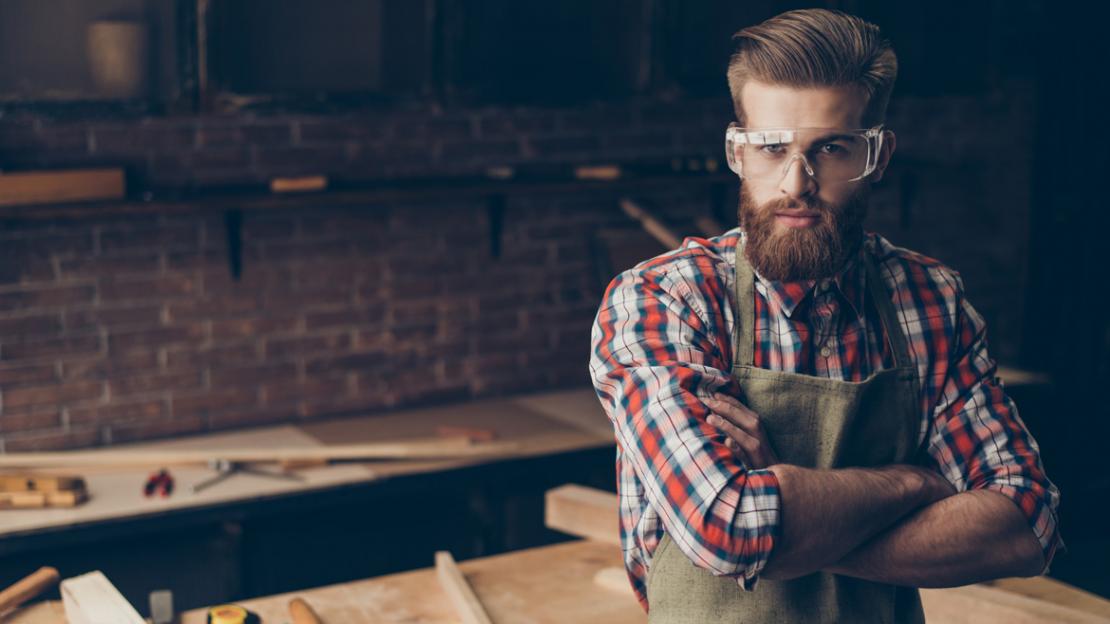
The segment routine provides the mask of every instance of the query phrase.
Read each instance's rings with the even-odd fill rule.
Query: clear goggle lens
[[[763,181],[780,181],[795,160],[799,160],[805,172],[820,183],[837,183],[858,181],[871,174],[875,169],[882,140],[882,126],[866,129],[851,130],[820,128],[744,128],[734,124],[726,130],[726,156],[730,169],[744,179]]]

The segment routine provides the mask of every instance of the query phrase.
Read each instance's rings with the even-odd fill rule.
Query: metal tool
[[[217,474],[210,478],[195,484],[192,489],[194,494],[225,480],[238,473],[242,473],[271,478],[296,481],[304,481],[304,477],[296,474],[277,472],[257,468],[245,463],[228,461],[223,459],[215,459],[208,462],[209,467],[217,471]]]

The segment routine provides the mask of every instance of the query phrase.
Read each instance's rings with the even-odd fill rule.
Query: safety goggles
[[[781,180],[795,160],[799,160],[806,173],[820,183],[838,183],[853,182],[863,179],[875,170],[882,142],[883,129],[881,125],[868,129],[798,128],[744,128],[733,122],[726,131],[726,158],[731,170],[745,180],[777,182]]]

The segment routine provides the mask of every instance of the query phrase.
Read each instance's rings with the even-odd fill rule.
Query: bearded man
[[[960,274],[946,266],[862,229],[872,184],[880,180],[896,148],[895,134],[882,125],[897,71],[896,55],[874,24],[827,9],[789,12],[739,32],[727,75],[737,119],[725,132],[727,162],[741,178],[739,228],[712,239],[689,238],[680,248],[644,262],[614,278],[599,309],[592,335],[591,377],[617,436],[621,535],[629,579],[651,622],[923,622],[917,588],[954,586],[1007,576],[1043,574],[1059,544],[1056,515],[1059,492],[1046,476],[1035,443],[996,376],[996,365],[988,352],[984,320],[966,299]]]

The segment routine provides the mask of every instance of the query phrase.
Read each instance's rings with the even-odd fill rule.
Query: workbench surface
[[[603,447],[615,444],[610,425],[591,388],[462,403],[296,425],[274,426],[234,432],[208,434],[150,443],[116,446],[100,451],[108,453],[117,449],[213,449],[310,448],[333,444],[351,444],[435,437],[438,426],[490,429],[496,433],[499,440],[518,442],[513,454],[465,459],[347,463],[297,471],[305,480],[293,481],[239,474],[197,494],[191,487],[215,473],[207,468],[174,468],[175,492],[168,498],[142,496],[142,487],[151,469],[83,469],[70,471],[85,476],[91,500],[75,508],[0,510],[0,540],[124,520],[160,517],[186,511],[280,497],[402,476],[512,459]]]

